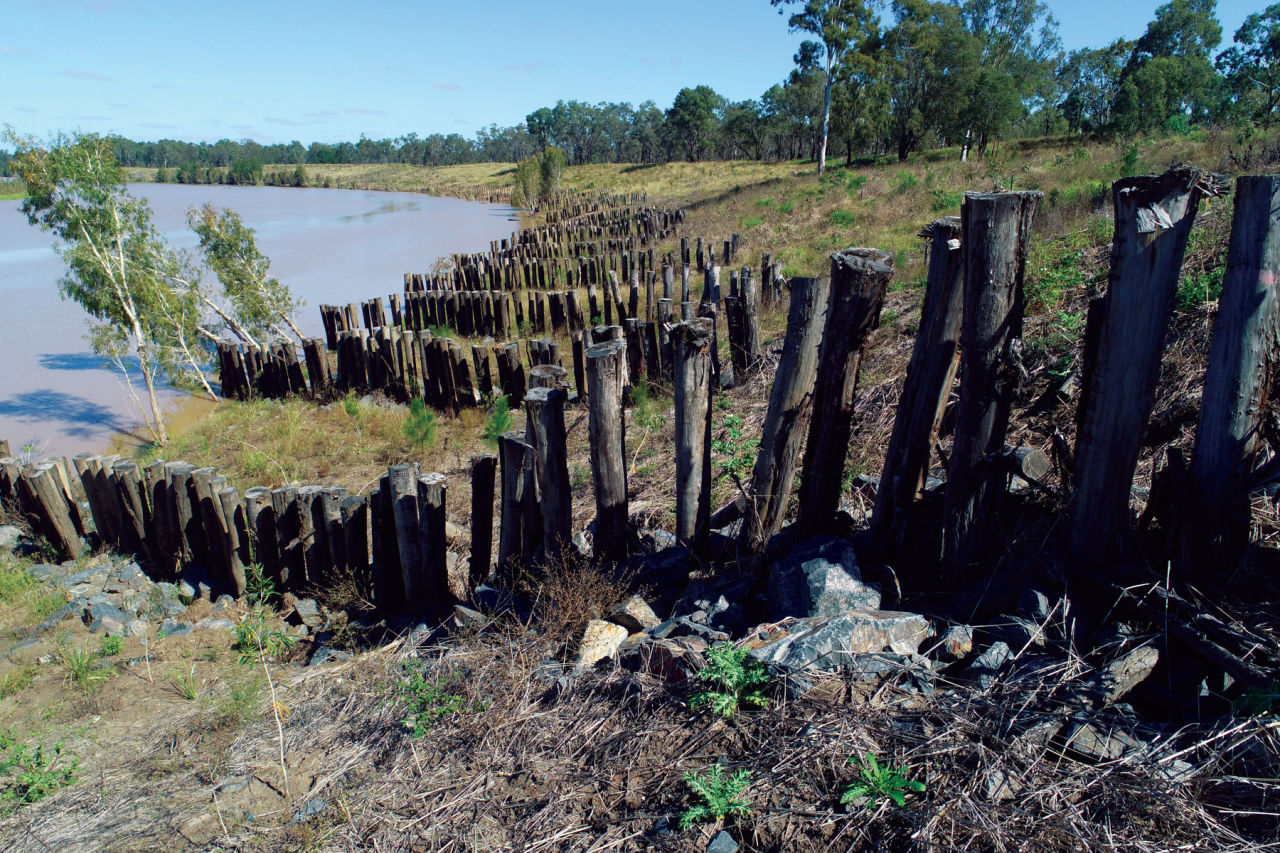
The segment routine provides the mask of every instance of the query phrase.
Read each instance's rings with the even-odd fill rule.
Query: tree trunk
[[[672,330],[675,363],[674,380],[676,505],[676,539],[700,560],[706,561],[709,555],[710,477],[709,455],[710,409],[712,370],[711,348],[715,339],[711,320],[701,319],[676,325]]]

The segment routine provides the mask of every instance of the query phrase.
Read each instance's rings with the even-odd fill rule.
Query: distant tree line
[[[173,168],[175,180],[232,183],[290,183],[292,171],[263,174],[262,164],[405,163],[432,166],[477,162],[520,162],[553,146],[561,150],[568,165],[602,162],[656,163],[677,160],[726,159],[787,160],[831,154],[848,159],[894,152],[901,159],[918,149],[952,144],[981,151],[994,139],[1044,135],[1119,136],[1152,131],[1175,131],[1212,121],[1264,127],[1274,122],[1280,105],[1280,2],[1248,16],[1229,47],[1218,52],[1223,35],[1214,0],[1173,0],[1157,9],[1141,38],[1063,52],[1054,18],[1041,0],[892,0],[881,14],[875,0],[768,0],[786,13],[790,29],[815,37],[802,43],[789,76],[752,100],[730,101],[704,84],[680,90],[670,105],[562,101],[532,111],[521,125],[488,127],[469,138],[455,133],[326,143],[262,145],[251,140],[193,143],[171,140],[140,142],[118,137],[108,139],[120,165]]]

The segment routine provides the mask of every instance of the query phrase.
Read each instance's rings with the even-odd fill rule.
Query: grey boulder
[[[917,655],[921,643],[931,635],[932,627],[928,620],[919,614],[895,611],[851,611],[834,616],[784,620],[777,630],[764,637],[762,643],[752,650],[751,658],[767,664],[790,670],[810,669],[832,671],[861,666],[866,659],[862,656],[885,652],[906,656]]]
[[[834,537],[818,537],[800,545],[787,558],[776,563],[770,573],[769,584],[774,618],[797,617],[827,617],[854,610],[863,611],[878,610],[881,600],[879,585],[863,583],[852,544],[846,540]]]

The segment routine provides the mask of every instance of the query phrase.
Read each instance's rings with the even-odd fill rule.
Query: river
[[[272,261],[271,272],[306,303],[296,318],[304,333],[322,335],[318,304],[351,302],[402,290],[404,272],[426,272],[440,257],[457,252],[488,251],[490,240],[508,237],[518,226],[514,212],[507,207],[415,194],[316,189],[138,184],[129,189],[149,200],[157,227],[173,247],[195,250],[197,238],[186,226],[185,210],[206,203],[235,210],[256,233],[258,246]],[[53,248],[53,236],[28,224],[18,201],[0,201],[0,438],[8,438],[14,452],[29,443],[40,456],[104,450],[115,433],[136,427],[140,418],[117,372],[92,353],[85,338],[88,317],[77,303],[61,298],[57,284],[66,267]],[[173,389],[164,389],[165,407],[172,411],[186,396]]]

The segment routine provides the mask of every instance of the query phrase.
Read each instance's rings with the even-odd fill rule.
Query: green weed
[[[80,649],[70,649],[62,652],[60,656],[65,673],[64,679],[67,684],[77,686],[84,694],[93,694],[110,676],[110,671],[98,666],[98,656],[91,651]]]
[[[108,636],[103,638],[100,648],[98,653],[100,657],[113,657],[120,654],[124,648],[124,638],[117,636]]]
[[[33,747],[27,744],[18,743],[12,732],[0,733],[0,774],[9,777],[0,782],[0,800],[17,806],[36,802],[64,787],[74,783],[78,767],[78,759],[71,756],[69,761],[64,758],[62,742],[57,742],[50,749],[41,744]]]
[[[849,228],[854,226],[856,219],[855,215],[851,212],[843,210],[835,210],[830,215],[830,221],[832,225],[841,228]]]
[[[725,774],[722,764],[712,765],[705,774],[690,772],[684,774],[684,780],[690,791],[699,802],[688,809],[681,815],[679,826],[683,831],[698,822],[748,816],[752,810],[743,793],[750,783],[750,772],[742,768],[730,774]]]
[[[31,684],[38,672],[38,666],[30,665],[17,671],[0,676],[0,700],[16,694]]]
[[[761,226],[763,222],[763,217],[759,216],[755,216],[751,217],[744,217],[741,221],[741,230],[749,230]]]
[[[930,189],[931,203],[931,208],[933,212],[940,212],[953,211],[959,207],[963,200],[963,191],[949,191],[942,189]]]
[[[731,412],[724,415],[722,421],[722,431],[721,436],[712,440],[712,451],[721,457],[720,464],[720,477],[728,476],[739,479],[750,473],[754,464],[758,442],[745,439],[745,423],[742,417]]]
[[[178,695],[189,701],[194,701],[198,696],[199,683],[195,676],[195,668],[194,663],[189,671],[175,669],[170,672],[170,684]]]
[[[401,722],[412,734],[414,738],[421,738],[437,724],[457,715],[475,709],[476,705],[454,690],[456,685],[428,677],[422,664],[414,659],[406,663],[407,679],[399,687],[400,696],[407,702],[407,715]]]
[[[726,718],[733,717],[743,704],[762,708],[768,706],[768,699],[763,693],[769,679],[765,667],[759,662],[747,662],[750,649],[738,648],[729,643],[719,643],[706,650],[707,666],[695,674],[697,678],[712,685],[711,689],[696,692],[690,699],[688,705],[691,711],[708,704],[713,713]]]
[[[924,783],[906,778],[907,769],[881,765],[873,753],[867,752],[862,759],[852,755],[848,760],[858,768],[859,779],[849,784],[841,794],[840,805],[847,805],[861,801],[869,812],[885,801],[890,801],[900,807],[905,805],[906,795],[910,792],[922,792],[926,790]]]

